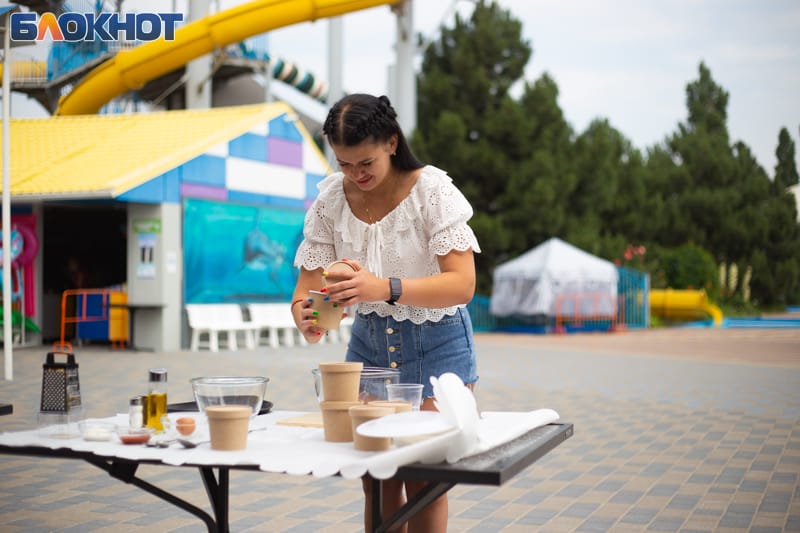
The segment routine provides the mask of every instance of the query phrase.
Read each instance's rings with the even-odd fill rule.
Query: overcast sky
[[[593,118],[605,117],[641,150],[661,142],[686,119],[685,87],[698,77],[698,64],[704,60],[716,82],[729,92],[728,125],[732,141],[742,140],[749,146],[771,177],[776,162],[774,154],[780,127],[787,127],[794,141],[800,167],[800,2],[793,0],[497,0],[523,23],[523,35],[534,49],[525,77],[531,82],[547,71],[560,87],[559,104],[576,132],[582,132]],[[389,7],[378,7],[344,16],[344,87],[347,92],[387,93],[387,66],[394,61],[395,21]],[[318,21],[275,30],[268,35],[272,55],[295,62],[327,80],[327,21]],[[454,8],[467,17],[474,6],[469,0],[416,0],[414,6],[415,28],[425,36],[435,40],[440,24],[452,25]],[[127,0],[124,7],[133,10],[135,4],[153,5],[146,1]],[[240,2],[224,0],[223,7]],[[178,0],[179,9],[186,1]]]

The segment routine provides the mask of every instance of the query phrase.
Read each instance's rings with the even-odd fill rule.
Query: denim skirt
[[[428,321],[421,324],[415,324],[409,320],[397,321],[390,316],[381,317],[375,313],[364,314],[356,313],[346,355],[346,361],[362,362],[366,366],[400,369],[400,383],[420,383],[424,385],[423,397],[434,397],[433,390],[430,380],[430,376],[437,377],[447,372],[457,374],[466,385],[477,382],[476,358],[471,320],[467,309],[461,306],[455,315],[446,315],[438,322]]]

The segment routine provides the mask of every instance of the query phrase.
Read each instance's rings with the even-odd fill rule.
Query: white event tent
[[[493,276],[493,288],[490,303],[490,314],[501,317],[512,316],[526,317],[543,316],[573,317],[578,316],[613,316],[616,311],[618,272],[613,263],[590,254],[557,238],[552,238],[520,256],[496,267]]]

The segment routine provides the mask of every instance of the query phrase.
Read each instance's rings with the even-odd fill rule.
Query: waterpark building
[[[120,289],[137,308],[132,333],[137,345],[158,350],[176,350],[185,345],[183,305],[187,303],[281,301],[289,300],[296,278],[292,255],[302,237],[303,214],[317,194],[316,184],[330,171],[325,159],[292,108],[281,102],[200,110],[184,110],[122,115],[91,115],[10,121],[11,157],[12,226],[25,242],[14,259],[15,305],[41,329],[41,341],[59,337],[62,292],[67,289],[84,287]],[[99,335],[87,329],[81,337]],[[32,342],[38,336],[28,332]]]
[[[14,341],[27,344],[64,338],[64,291],[89,290],[111,291],[128,306],[127,323],[115,329],[129,331],[137,346],[170,351],[187,345],[184,306],[189,303],[288,301],[294,286],[293,253],[300,241],[304,214],[329,167],[306,128],[317,128],[325,112],[326,85],[300,67],[269,55],[263,35],[275,28],[342,15],[378,6],[391,6],[398,26],[397,88],[405,117],[415,116],[411,3],[400,0],[332,0],[321,3],[251,0],[223,9],[207,0],[187,3],[186,23],[175,30],[174,39],[65,42],[54,38],[45,61],[4,61],[14,93],[24,93],[54,116],[43,120],[9,120],[12,223]],[[51,19],[67,12],[123,14],[137,9],[137,5],[89,0],[60,1],[18,0],[15,10],[35,12]],[[76,338],[111,340],[111,316],[107,324],[71,323]],[[341,46],[330,45],[330,56],[341,58]],[[87,304],[78,304],[75,314],[88,313]],[[267,103],[275,97],[287,103]]]

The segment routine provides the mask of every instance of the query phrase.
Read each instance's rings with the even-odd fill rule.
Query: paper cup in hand
[[[317,320],[317,326],[327,329],[338,329],[341,321],[344,308],[336,302],[332,301],[326,293],[319,291],[310,290],[309,294],[312,299],[311,308],[318,313],[314,318]]]
[[[344,261],[335,261],[326,267],[326,275],[322,277],[325,285],[336,283],[345,279],[337,276],[337,273],[344,272],[354,272],[357,270],[352,265]]]

